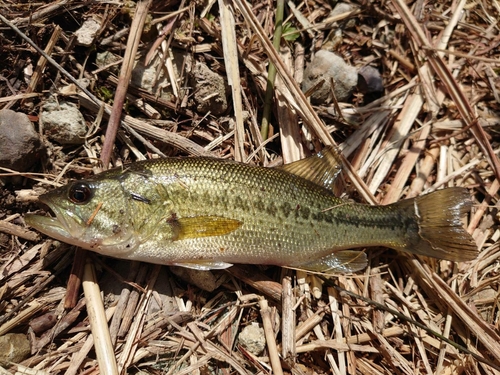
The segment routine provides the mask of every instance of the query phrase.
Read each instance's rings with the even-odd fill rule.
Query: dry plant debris
[[[270,42],[276,25],[274,2],[217,1],[203,2],[71,2],[59,0],[48,4],[18,1],[1,4],[0,107],[24,113],[37,125],[43,107],[49,100],[74,102],[81,108],[88,130],[81,145],[63,145],[47,139],[42,126],[36,127],[45,141],[46,153],[29,172],[1,168],[2,184],[0,210],[0,336],[20,333],[29,338],[31,353],[11,362],[0,355],[0,373],[57,374],[210,374],[249,373],[338,374],[500,374],[498,205],[500,97],[500,3],[496,1],[352,1],[344,13],[332,12],[335,4],[318,0],[286,4],[281,47],[277,52]],[[385,204],[447,186],[466,186],[476,203],[467,224],[481,251],[477,260],[462,263],[416,258],[383,249],[369,250],[370,266],[362,273],[325,279],[293,270],[270,267],[234,266],[226,272],[176,277],[173,269],[87,255],[87,262],[74,248],[34,233],[23,225],[22,214],[36,209],[36,195],[51,187],[97,172],[110,161],[112,166],[159,156],[208,155],[264,165],[293,161],[321,148],[321,144],[337,144],[343,152],[345,183],[342,193],[354,199]],[[360,89],[346,102],[313,108],[299,88],[306,62],[321,49],[331,50],[359,70],[369,65],[381,73],[385,91],[373,96]],[[260,127],[268,63],[273,62],[278,73],[267,140],[262,138]],[[256,323],[263,329],[266,347],[263,353],[253,353],[237,340],[241,330]],[[227,83],[230,90],[210,93],[193,76],[203,65]],[[77,44],[78,29],[92,19],[92,32]],[[220,100],[230,105],[224,113],[201,103]],[[84,278],[85,297],[76,279],[79,274]],[[105,63],[96,62],[105,53]]]

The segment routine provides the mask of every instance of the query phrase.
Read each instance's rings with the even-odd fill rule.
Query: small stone
[[[383,81],[380,72],[375,68],[368,65],[361,68],[358,73],[359,74],[358,81],[358,87],[361,92],[365,94],[384,92],[384,88]]]
[[[64,102],[49,101],[43,105],[40,119],[45,135],[51,139],[63,145],[70,144],[82,144],[85,142],[85,138],[87,131],[87,127],[83,116],[74,103]]]
[[[188,283],[196,286],[201,289],[206,291],[211,292],[218,288],[226,279],[226,273],[217,272],[216,270],[211,271],[191,269],[189,268],[174,266],[170,267],[171,272]]]
[[[153,65],[145,66],[142,60],[141,60],[136,63],[132,72],[131,82],[136,86],[150,93],[154,93],[156,88],[156,72],[157,68]],[[159,78],[162,79],[161,75]]]
[[[16,363],[20,363],[30,355],[30,343],[26,335],[22,334],[14,334],[13,333],[0,336],[0,362],[8,361]]]
[[[350,4],[342,2],[338,2],[330,13],[328,17],[329,18],[345,13],[353,11],[356,8],[351,4]],[[351,28],[355,26],[356,22],[357,21],[353,18],[349,18],[349,19],[344,20],[343,28]]]
[[[258,356],[264,351],[266,343],[264,329],[257,324],[259,323],[252,323],[244,328],[241,332],[238,337],[239,343],[247,350],[254,355]]]
[[[210,112],[213,115],[218,116],[223,114],[227,111],[228,105],[227,99],[228,91],[228,87],[223,77],[210,69],[206,64],[200,62],[196,62],[190,74],[190,84],[194,89],[194,102],[198,113],[203,114]]]
[[[305,92],[316,85],[323,80],[323,84],[318,87],[311,95],[311,101],[315,104],[322,104],[332,102],[331,90],[332,91],[331,81],[333,78],[334,84],[333,91],[338,102],[346,101],[351,95],[357,84],[358,76],[356,69],[348,64],[339,56],[332,52],[324,50],[320,50],[316,54],[312,61],[307,66],[304,73],[304,80],[302,83],[302,90]]]
[[[65,96],[71,96],[76,95],[81,91],[79,87],[75,84],[74,83],[70,83],[70,84],[61,87],[58,91],[59,94]],[[86,78],[82,78],[77,80],[81,87],[86,88],[90,87],[90,80]]]
[[[108,67],[109,71],[116,74],[119,74],[119,65],[116,63],[121,60],[120,56],[108,51],[104,51],[106,52],[97,53],[95,62],[96,66],[100,69],[105,69],[103,68]]]
[[[28,171],[44,153],[44,147],[38,134],[35,130],[33,125],[26,114],[17,112],[7,109],[0,110],[0,166],[18,171]]]
[[[132,73],[131,80],[131,84],[154,95],[158,95],[163,99],[171,101],[171,100],[175,100],[174,97],[171,85],[168,80],[164,75],[162,70],[157,78],[157,65],[156,67],[157,60],[154,61],[147,66],[144,65],[144,61],[141,59],[135,63]],[[175,63],[174,68],[175,70]]]
[[[97,34],[101,27],[101,23],[95,19],[91,17],[84,21],[81,27],[74,33],[77,39],[77,44],[88,47],[93,43]]]
[[[137,60],[132,71],[131,84],[138,87],[163,99],[169,101],[175,101],[177,97],[182,99],[186,92],[184,85],[179,85],[180,79],[183,75],[183,67],[186,60],[186,65],[190,64],[190,59],[189,54],[185,59],[185,52],[175,49],[168,49],[169,62],[163,62],[161,57],[157,55],[150,61],[148,65],[145,65],[144,59]],[[172,63],[172,76],[166,73],[166,69],[159,66],[159,64],[169,64]],[[169,80],[173,78],[177,79],[177,90],[173,90],[172,82]]]
[[[332,10],[329,15],[329,17],[331,17],[339,15],[344,13],[351,12],[354,8],[355,7],[351,4],[346,3],[342,2],[338,2]]]

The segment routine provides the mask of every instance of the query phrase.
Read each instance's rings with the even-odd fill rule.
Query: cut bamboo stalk
[[[274,375],[283,375],[283,372],[275,339],[274,331],[272,327],[271,316],[271,310],[266,299],[260,298],[258,302],[260,309],[261,316],[263,324],[269,356]]]
[[[284,277],[282,283],[283,287],[282,300],[282,356],[284,359],[292,362],[295,361],[296,352],[295,347],[296,347],[295,328],[296,321],[295,310],[295,298],[294,296],[290,277]]]
[[[114,98],[113,105],[109,119],[101,154],[101,159],[104,169],[108,169],[117,132],[119,127],[125,99],[135,60],[147,14],[153,0],[138,1],[135,11],[134,19],[133,19],[122,65]]]
[[[276,85],[277,115],[279,126],[281,145],[284,164],[302,159],[305,155],[301,142],[301,138],[298,120],[297,116],[294,110],[288,106],[285,97],[280,93],[285,92],[289,95],[288,89],[283,83],[282,79],[279,76],[276,81]],[[289,49],[286,54],[281,53],[286,65],[291,72],[292,70],[292,63]]]
[[[231,88],[234,114],[236,123],[235,126],[235,160],[242,162],[246,160],[246,156],[244,146],[245,134],[243,116],[243,110],[241,94],[240,72],[239,71],[237,42],[235,30],[235,22],[232,7],[226,0],[218,0],[220,16],[222,44],[226,71],[227,75],[228,83]]]
[[[83,279],[83,286],[90,326],[94,340],[95,349],[100,372],[107,375],[118,375],[118,370],[114,351],[110,335],[100,289],[97,283],[94,267],[91,261],[87,258],[84,270]]]

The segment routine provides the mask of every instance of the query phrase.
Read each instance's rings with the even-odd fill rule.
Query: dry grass
[[[250,373],[339,374],[500,374],[498,203],[499,176],[500,64],[500,4],[497,0],[469,3],[464,1],[416,2],[391,1],[353,2],[357,9],[329,20],[330,5],[321,1],[295,4],[285,22],[302,31],[296,41],[283,43],[280,52],[273,49],[270,37],[273,32],[273,3],[220,2],[203,3],[138,2],[144,16],[130,20],[128,7],[119,2],[76,3],[57,0],[49,5],[3,4],[1,13],[49,57],[42,57],[9,27],[2,25],[1,105],[35,116],[48,91],[56,92],[82,76],[94,82],[88,93],[69,88],[93,128],[83,146],[70,148],[47,143],[50,155],[43,174],[4,171],[3,176],[24,175],[26,188],[6,186],[2,199],[0,230],[3,234],[0,271],[0,335],[15,331],[29,335],[32,352],[22,363],[3,363],[0,373],[51,374],[137,373],[166,374]],[[81,253],[68,246],[40,236],[22,225],[21,215],[32,206],[40,186],[56,185],[99,169],[98,156],[116,165],[157,155],[210,155],[266,165],[295,160],[325,144],[337,144],[344,154],[345,193],[356,199],[387,204],[446,186],[466,186],[476,202],[467,224],[481,250],[477,260],[461,264],[413,257],[382,249],[369,251],[370,267],[357,275],[341,275],[329,281],[298,271],[273,267],[234,266],[226,272],[191,276],[191,283],[182,281],[167,267],[118,261]],[[338,103],[342,116],[332,107],[313,108],[298,87],[305,58],[323,45],[335,45],[335,51],[358,68],[370,63],[382,72],[386,95],[372,101],[357,92],[351,103]],[[231,109],[223,117],[195,111],[187,99],[185,72],[176,72],[167,54],[172,47],[205,62],[231,82]],[[166,100],[128,85],[132,63],[135,58],[155,61],[158,71],[168,76],[178,95]],[[95,71],[93,48],[74,47],[71,37],[76,25],[91,15],[104,21],[94,48],[124,56],[119,75],[112,65]],[[259,126],[268,60],[274,63],[279,74],[270,141],[261,139]],[[249,352],[236,341],[240,331],[253,321],[264,327],[267,348],[260,357]],[[29,83],[9,88],[14,68],[24,69],[30,60],[36,69]],[[141,114],[132,106],[123,114],[123,104],[140,98],[150,107]],[[117,91],[110,106],[104,89]],[[78,275],[83,276],[83,296]],[[107,122],[106,142],[102,136]]]

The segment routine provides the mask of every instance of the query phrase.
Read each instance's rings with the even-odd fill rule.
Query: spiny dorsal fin
[[[279,168],[289,173],[299,176],[328,189],[333,191],[333,186],[335,181],[342,169],[342,162],[338,151],[332,146],[327,146],[317,154],[301,160],[287,164]]]
[[[340,250],[319,259],[314,260],[304,264],[295,264],[292,268],[302,269],[307,271],[331,274],[351,272],[357,272],[367,267],[367,259],[366,255],[363,251],[351,250]]]
[[[176,235],[174,240],[180,240],[223,235],[230,233],[239,228],[243,224],[241,221],[217,216],[194,216],[196,217],[173,218],[171,224],[175,229]]]

